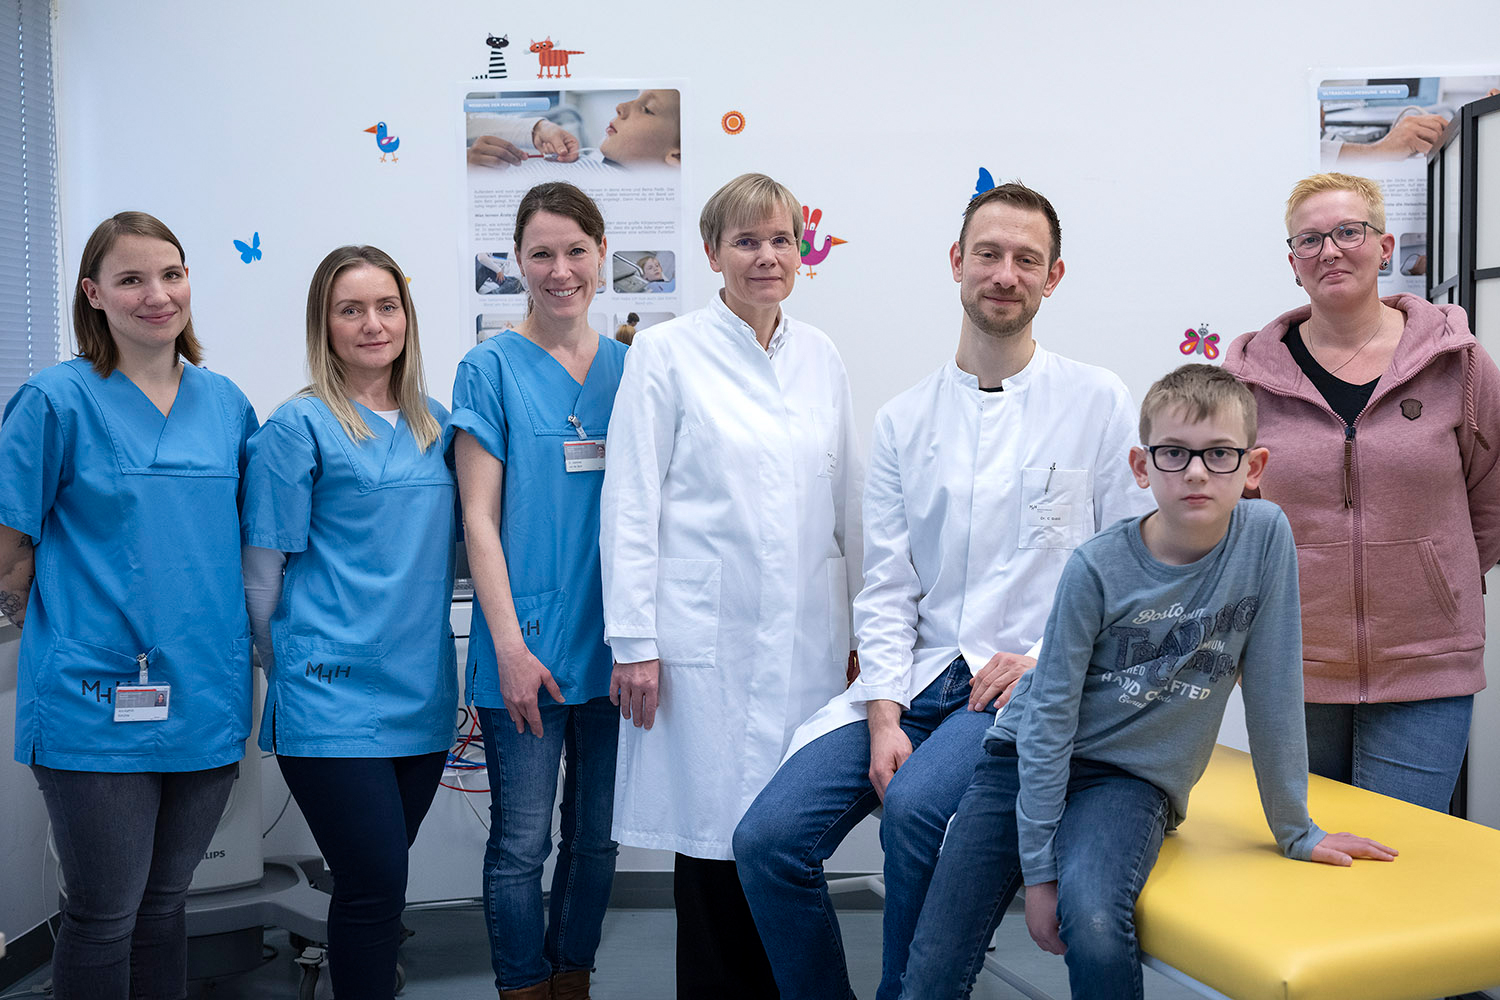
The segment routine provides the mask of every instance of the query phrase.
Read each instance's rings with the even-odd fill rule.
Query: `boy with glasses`
[[[1137,483],[1152,490],[1157,510],[1115,523],[1076,549],[1063,573],[1046,628],[1040,659],[985,738],[985,752],[948,832],[911,948],[901,996],[926,999],[963,996],[983,963],[986,945],[1018,886],[1026,882],[1026,926],[1040,948],[1066,957],[1073,998],[1141,996],[1141,972],[1133,918],[1135,901],[1153,865],[1164,833],[1184,820],[1190,790],[1207,766],[1230,691],[1242,677],[1247,725],[1264,812],[1281,850],[1291,858],[1348,866],[1354,857],[1391,861],[1397,852],[1351,833],[1324,834],[1307,815],[1297,565],[1292,533],[1279,507],[1240,496],[1258,483],[1268,461],[1267,449],[1255,447],[1256,405],[1249,391],[1217,366],[1187,364],[1155,383],[1141,405],[1141,447],[1131,448],[1130,465]]]

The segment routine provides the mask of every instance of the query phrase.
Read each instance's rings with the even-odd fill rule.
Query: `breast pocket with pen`
[[[1074,548],[1086,538],[1093,523],[1093,506],[1087,469],[1023,468],[1020,496],[1018,547],[1025,549]]]

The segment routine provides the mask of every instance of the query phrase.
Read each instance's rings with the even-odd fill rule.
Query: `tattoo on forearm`
[[[16,594],[0,589],[0,613],[14,620],[24,607],[26,595],[22,594]]]

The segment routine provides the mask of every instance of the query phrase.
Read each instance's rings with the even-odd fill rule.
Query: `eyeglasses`
[[[1223,446],[1200,449],[1193,449],[1172,445],[1156,445],[1147,448],[1157,469],[1163,472],[1174,473],[1186,470],[1194,457],[1200,458],[1206,470],[1216,474],[1229,474],[1237,471],[1244,455],[1249,449]]]
[[[768,244],[773,251],[778,254],[789,254],[799,251],[799,245],[797,240],[789,236],[778,235],[767,240],[753,237],[741,237],[737,239],[723,241],[729,246],[738,251],[748,254],[758,253],[764,244]]]
[[[1356,221],[1344,223],[1327,232],[1308,231],[1291,237],[1285,240],[1295,257],[1304,259],[1314,257],[1321,253],[1325,239],[1332,239],[1336,247],[1347,250],[1356,248],[1364,243],[1367,229],[1373,229],[1382,235],[1384,231],[1367,221]]]

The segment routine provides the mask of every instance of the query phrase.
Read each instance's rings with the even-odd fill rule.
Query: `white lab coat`
[[[898,701],[904,708],[962,652],[973,674],[997,652],[1026,653],[1039,643],[1063,566],[1074,548],[1099,529],[1154,508],[1151,493],[1136,486],[1128,466],[1128,450],[1136,441],[1137,412],[1126,387],[1114,373],[1050,353],[1038,345],[1029,364],[995,392],[981,392],[976,378],[951,362],[884,406],[877,415],[864,501],[864,587],[854,603],[862,675],[797,731],[787,756],[825,733],[866,718],[866,702],[879,699]]]
[[[711,859],[730,859],[733,829],[777,767],[796,728],[843,687],[850,643],[850,597],[859,590],[861,465],[847,376],[834,345],[818,329],[784,318],[767,352],[716,294],[707,308],[642,331],[628,353],[611,423],[600,517],[606,636],[617,663],[661,658],[661,704],[651,731],[621,724],[612,836],[623,843]]]

